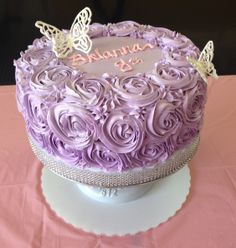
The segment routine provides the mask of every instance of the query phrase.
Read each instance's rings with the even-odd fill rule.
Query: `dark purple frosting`
[[[125,21],[120,23],[104,25],[97,23],[91,24],[88,35],[93,39],[107,36],[140,38],[162,50],[163,58],[153,66],[153,70],[142,74],[130,74],[126,76],[111,75],[104,67],[104,75],[100,77],[73,69],[62,60],[57,58],[52,50],[52,43],[44,37],[35,40],[14,64],[16,68],[17,105],[25,120],[28,132],[37,144],[49,153],[71,165],[83,168],[99,168],[106,171],[122,171],[134,168],[141,168],[164,162],[177,150],[187,145],[200,131],[203,121],[204,108],[206,101],[207,88],[200,76],[186,60],[186,55],[197,59],[199,55],[199,50],[187,37],[164,28],[141,25],[132,21]]]

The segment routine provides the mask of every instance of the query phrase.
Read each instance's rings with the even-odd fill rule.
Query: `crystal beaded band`
[[[175,152],[168,160],[161,164],[156,164],[155,166],[139,169],[131,169],[127,171],[121,172],[105,172],[101,170],[96,170],[82,169],[68,165],[63,162],[58,160],[54,157],[41,149],[37,145],[29,135],[29,141],[31,145],[33,151],[40,161],[49,169],[56,174],[67,179],[71,180],[75,182],[81,183],[93,186],[110,188],[115,187],[122,187],[141,184],[149,182],[163,178],[175,172],[183,167],[187,162],[191,160],[195,153],[197,149],[199,142],[199,135],[193,138],[192,142],[183,148]]]

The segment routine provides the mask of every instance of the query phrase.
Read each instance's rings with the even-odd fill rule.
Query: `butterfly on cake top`
[[[218,76],[212,62],[214,54],[214,45],[213,41],[209,41],[205,46],[200,55],[198,60],[196,60],[190,57],[187,57],[188,62],[197,70],[205,82],[207,83],[207,76],[212,76],[215,78],[219,77]]]
[[[41,33],[47,37],[48,39],[52,41],[53,46],[53,50],[58,58],[64,58],[68,56],[73,50],[73,48],[79,51],[86,53],[90,52],[92,46],[92,42],[90,38],[87,34],[89,30],[89,25],[91,21],[92,12],[89,7],[85,7],[76,17],[68,33],[66,33],[51,25],[38,20],[34,25],[39,28]]]

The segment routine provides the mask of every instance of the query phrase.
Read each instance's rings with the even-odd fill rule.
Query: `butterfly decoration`
[[[212,76],[216,78],[218,78],[216,71],[212,62],[214,54],[214,46],[213,41],[209,41],[205,46],[200,55],[198,60],[196,60],[190,57],[187,57],[188,62],[198,71],[205,82],[207,83],[207,76]]]
[[[91,21],[92,12],[89,7],[85,7],[76,17],[68,33],[64,32],[53,26],[48,24],[41,21],[36,21],[35,26],[40,29],[40,32],[44,35],[50,40],[52,40],[53,50],[58,58],[64,58],[68,56],[73,50],[73,48],[79,51],[86,53],[90,52],[92,46],[92,42],[90,38],[87,34],[89,30],[89,25]]]

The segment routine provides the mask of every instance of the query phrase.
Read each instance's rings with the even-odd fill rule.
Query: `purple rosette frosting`
[[[27,65],[34,66],[53,65],[57,65],[58,61],[58,60],[54,52],[48,48],[34,49],[33,48],[28,50],[23,54],[21,54],[21,58],[25,63]]]
[[[46,49],[51,46],[52,46],[52,42],[48,39],[47,40],[46,36],[43,36],[43,37],[39,39],[35,39],[33,42],[33,44],[28,47],[34,49],[36,48],[39,49],[47,48]]]
[[[164,99],[176,106],[178,106],[182,105],[184,97],[184,93],[182,89],[177,89],[179,90],[165,90],[165,93],[163,95],[163,99]]]
[[[37,133],[43,134],[49,131],[49,128],[46,117],[48,111],[46,106],[42,101],[42,99],[38,96],[31,93],[24,95],[23,102],[23,111],[22,113],[27,121],[27,126],[34,130]]]
[[[38,95],[40,95],[44,101],[48,106],[50,106],[63,100],[65,92],[65,84],[69,83],[74,80],[75,80],[76,76],[80,76],[79,72],[62,65],[58,65],[57,67],[53,66],[49,66],[45,68],[35,72],[32,76],[29,81],[29,85],[32,91]]]
[[[49,153],[65,161],[71,165],[76,165],[81,164],[82,158],[82,154],[79,150],[67,145],[60,139],[55,135],[52,133],[51,132],[48,136],[48,138],[46,144],[46,148]]]
[[[67,103],[59,103],[50,108],[47,118],[48,124],[51,131],[61,140],[65,143],[79,150],[81,150],[90,145],[97,139],[97,132],[98,132],[96,124],[93,119],[89,112],[77,106],[77,104]]]
[[[123,154],[119,154],[107,148],[103,143],[99,142],[95,142],[94,144],[89,147],[84,151],[83,152],[83,158],[85,162],[91,166],[103,169],[104,170],[112,171],[116,170],[120,171],[126,166],[123,160],[122,159]]]
[[[195,125],[189,126],[191,125],[187,125],[182,127],[180,131],[178,135],[179,136],[173,136],[171,140],[174,146],[174,147],[181,148],[183,147],[190,142],[192,138],[196,136],[199,132],[199,125]]]
[[[151,27],[152,30],[155,31],[157,37],[160,38],[160,37],[163,38],[163,37],[166,38],[170,38],[174,39],[177,33],[170,30],[166,28],[160,27]]]
[[[128,103],[128,105],[135,106],[143,106],[148,105],[154,102],[155,101],[157,101],[161,94],[161,92],[158,87],[152,84],[151,80],[147,77],[141,75],[137,75],[135,76],[130,76],[118,79],[116,81],[114,84],[114,90],[116,91],[119,98]]]
[[[65,89],[65,84],[69,83],[74,80],[74,79],[79,73],[76,71],[65,66],[59,65],[57,67],[53,66],[50,66],[45,68],[38,71],[33,74],[30,80],[30,84],[31,88],[39,94],[46,95],[53,91],[61,91],[64,87]]]
[[[28,133],[33,139],[39,147],[48,151],[49,152],[47,148],[48,148],[48,144],[47,140],[48,138],[46,137],[49,137],[45,134],[42,134],[37,132],[32,128],[28,125],[26,125],[26,128]]]
[[[155,46],[159,45],[158,44],[158,39],[155,31],[153,30],[148,30],[142,31],[140,30],[137,35],[137,38],[142,38],[144,39],[149,43]]]
[[[176,34],[176,36],[174,38],[170,37],[162,36],[160,40],[160,44],[164,49],[165,50],[169,50],[174,48],[175,49],[183,49],[191,45],[192,43],[188,38],[182,35],[178,34]]]
[[[107,35],[106,34],[106,26],[99,23],[94,23],[90,25],[88,34],[90,38],[95,38],[103,36]]]
[[[144,26],[136,32],[137,34],[137,38],[141,38],[146,40],[148,42],[156,46],[161,47],[165,50],[167,49],[167,47],[165,43],[163,42],[162,38],[165,39],[174,39],[176,35],[176,33],[164,28],[161,28],[149,26]]]
[[[146,122],[146,128],[149,135],[156,139],[157,142],[162,142],[172,135],[176,135],[179,131],[182,126],[182,116],[178,108],[171,103],[165,100],[159,100],[155,105],[150,112]]]
[[[111,150],[118,153],[127,153],[135,150],[139,148],[142,144],[143,139],[144,135],[142,122],[133,116],[129,114],[130,109],[123,109],[119,110],[115,110],[111,112],[105,121],[102,125],[101,131],[101,135],[100,139],[105,145],[107,147]]]
[[[141,25],[133,21],[124,21],[114,24],[109,24],[108,27],[108,35],[113,36],[122,37],[126,36],[130,36],[133,35],[139,28],[140,26]]]
[[[138,163],[139,165],[143,167],[150,166],[156,163],[160,163],[165,161],[168,157],[168,152],[166,148],[166,144],[164,143],[159,143],[159,144],[152,140],[153,139],[146,138],[143,142],[141,148],[134,152],[131,152],[132,161],[134,161],[134,163]]]
[[[34,72],[34,71],[31,65],[27,64],[21,57],[17,60],[14,60],[14,66],[16,67],[15,74],[16,84],[18,88],[18,91],[20,95],[18,98],[23,98],[24,95],[28,92],[30,88],[29,83],[30,79]],[[21,53],[21,56],[23,56],[23,53]]]
[[[66,86],[66,92],[68,96],[68,100],[73,100],[77,102],[82,106],[86,106],[89,108],[93,107],[97,107],[103,102],[106,95],[109,90],[111,90],[111,86],[109,84],[106,79],[97,77],[81,77],[72,82],[69,82]]]
[[[190,57],[194,59],[198,59],[200,52],[198,48],[197,48],[192,44],[191,44],[187,47],[185,47],[181,49],[177,48],[172,48],[171,51],[167,51],[165,55],[166,57],[165,61],[173,66],[178,67],[189,67],[192,69],[193,69],[190,64],[186,59],[186,57]]]
[[[157,64],[153,74],[148,74],[149,77],[153,80],[156,85],[169,87],[173,89],[180,89],[184,90],[185,89],[192,88],[197,82],[194,77],[195,77],[194,72],[192,68],[186,67],[176,67],[169,63],[160,63],[158,64]]]
[[[183,101],[183,108],[185,117],[185,121],[188,123],[196,123],[200,122],[204,112],[204,108],[206,101],[206,89],[207,91],[206,85],[201,85],[203,86],[199,88],[199,87],[197,84],[195,87],[191,89],[186,92],[185,97]]]

